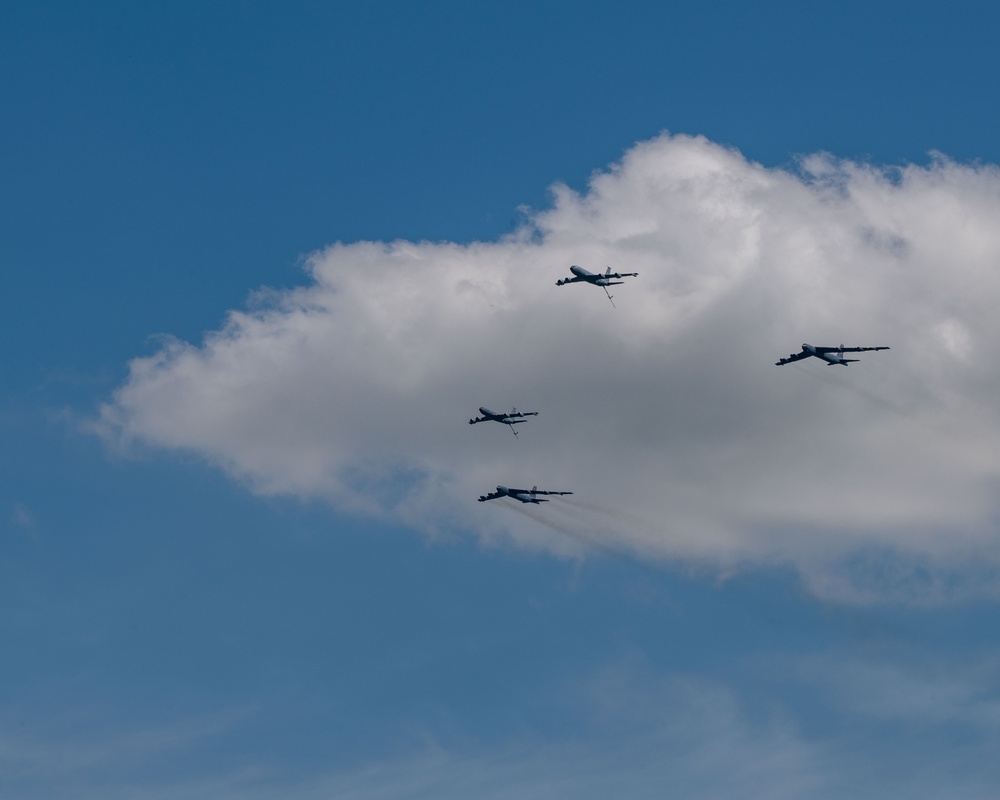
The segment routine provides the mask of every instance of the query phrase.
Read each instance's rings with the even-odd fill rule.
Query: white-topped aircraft
[[[842,365],[846,366],[851,362],[855,362],[860,359],[850,359],[842,357],[844,353],[886,350],[891,349],[887,346],[861,347],[846,347],[842,345],[835,347],[824,347],[803,343],[801,352],[791,354],[786,358],[782,358],[774,364],[783,365],[811,357],[816,357],[824,361],[829,365]]]
[[[518,412],[515,407],[510,413],[495,413],[485,407],[480,407],[479,411],[483,416],[468,420],[470,425],[486,421],[495,421],[509,426],[512,432],[517,437],[517,432],[513,426],[525,422],[525,417],[538,415],[538,412]]]
[[[557,280],[556,285],[560,286],[577,282],[584,282],[604,288],[609,299],[614,307],[613,298],[608,291],[607,286],[624,284],[623,277],[637,277],[639,273],[612,273],[611,268],[607,266],[607,271],[603,274],[594,274],[579,266],[574,265],[569,268],[574,277]]]
[[[540,504],[542,502],[548,502],[548,500],[538,497],[540,495],[570,495],[574,492],[560,491],[550,491],[538,490],[536,485],[531,490],[519,489],[512,489],[498,484],[496,491],[479,497],[478,501],[483,502],[504,497],[510,497],[524,503]]]

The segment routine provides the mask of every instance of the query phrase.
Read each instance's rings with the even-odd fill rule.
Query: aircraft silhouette
[[[504,497],[510,497],[524,503],[531,503],[538,504],[549,501],[538,497],[538,495],[570,495],[574,492],[558,491],[550,491],[538,490],[536,485],[531,490],[519,489],[512,489],[498,484],[496,491],[479,497],[478,501],[483,502]]]
[[[889,346],[861,347],[846,347],[842,345],[835,347],[821,347],[803,343],[801,352],[791,354],[786,358],[782,358],[774,364],[782,365],[811,357],[816,357],[827,362],[827,365],[842,365],[846,366],[850,363],[860,360],[843,358],[842,353],[849,353],[869,351],[888,350]]]
[[[517,437],[517,432],[513,426],[524,422],[524,417],[538,415],[538,412],[517,412],[516,408],[508,413],[496,413],[485,407],[479,407],[479,411],[483,416],[468,420],[470,425],[486,421],[495,421],[509,426],[513,434]]]
[[[612,273],[611,268],[607,266],[607,271],[603,274],[594,274],[579,266],[574,265],[569,268],[574,277],[557,280],[556,285],[560,286],[577,282],[584,282],[604,288],[609,299],[614,307],[612,296],[608,291],[607,287],[611,285],[619,285],[625,282],[620,279],[627,277],[637,277],[639,273]]]

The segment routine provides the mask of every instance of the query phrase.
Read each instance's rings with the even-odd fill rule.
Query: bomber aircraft
[[[557,286],[578,282],[586,282],[603,288],[614,307],[613,298],[608,291],[607,287],[611,285],[619,285],[625,282],[620,279],[627,277],[637,277],[639,273],[612,273],[611,268],[607,266],[607,271],[603,274],[594,274],[579,266],[574,265],[569,268],[574,277],[556,280]]]
[[[483,502],[504,497],[510,497],[524,503],[531,503],[538,504],[549,501],[538,497],[538,495],[570,495],[574,492],[558,491],[550,491],[538,490],[536,485],[531,490],[519,489],[512,489],[498,484],[496,491],[479,497],[478,501]]]
[[[486,421],[496,421],[509,426],[512,432],[517,437],[517,430],[512,426],[525,422],[524,417],[539,415],[538,412],[518,412],[515,407],[510,413],[495,413],[485,407],[480,407],[479,410],[483,416],[468,420],[470,425]]]
[[[780,366],[810,357],[816,357],[827,362],[827,365],[842,365],[846,366],[851,362],[860,360],[844,358],[843,353],[886,350],[891,349],[887,346],[861,347],[846,347],[842,344],[837,347],[824,347],[803,343],[801,352],[791,354],[786,358],[782,358],[774,364]]]

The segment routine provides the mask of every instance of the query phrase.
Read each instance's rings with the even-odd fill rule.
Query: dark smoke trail
[[[503,507],[508,511],[521,514],[538,523],[580,542],[590,548],[611,556],[629,558],[629,560],[636,560],[632,556],[602,540],[598,532],[588,532],[580,529],[579,525],[572,525],[552,519],[555,509],[529,509],[520,504],[516,505],[507,504]]]
[[[876,394],[870,391],[842,381],[824,372],[818,372],[814,369],[810,369],[803,365],[796,364],[792,367],[797,371],[807,375],[813,379],[839,388],[845,391],[850,392],[889,411],[902,418],[911,421],[914,415],[913,411],[898,404],[889,399]]]
[[[565,499],[564,504],[580,509],[599,514],[630,528],[637,528],[647,531],[661,531],[661,526],[655,525],[649,521],[638,516],[619,509],[614,509],[581,499],[574,497]]]

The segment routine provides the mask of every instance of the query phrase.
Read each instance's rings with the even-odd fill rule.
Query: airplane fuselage
[[[815,357],[823,361],[828,365],[841,365],[846,366],[859,360],[855,358],[846,358],[845,353],[858,353],[870,351],[878,351],[891,349],[887,346],[868,346],[860,347],[840,345],[836,347],[822,346],[814,346],[808,343],[803,343],[799,353],[792,353],[788,357],[779,359],[775,364],[779,366],[799,361],[811,357]]]
[[[506,424],[515,424],[518,422],[522,422],[524,420],[515,420],[506,414],[498,414],[485,407],[479,407],[479,411],[483,416],[485,420],[492,421],[497,421]]]
[[[496,413],[487,408],[480,406],[479,411],[482,415],[481,417],[470,419],[468,424],[473,425],[479,423],[489,421],[495,421],[503,424],[509,427],[516,437],[517,433],[514,426],[525,422],[524,417],[537,416],[538,412],[518,412],[515,407],[511,412],[500,413]]]
[[[531,490],[521,489],[512,489],[498,484],[495,492],[480,496],[478,499],[479,503],[504,497],[509,497],[523,503],[539,504],[543,502],[550,502],[545,498],[539,497],[539,495],[570,495],[574,493],[567,491],[538,490],[536,485]]]
[[[496,488],[499,495],[513,498],[523,503],[531,503],[538,504],[549,501],[539,498],[529,490],[515,489],[510,489],[499,484]]]
[[[624,282],[619,280],[613,281],[610,279],[620,279],[622,276],[618,273],[611,273],[602,275],[592,273],[581,267],[575,265],[570,267],[570,270],[577,279],[601,286],[619,285]]]
[[[812,345],[807,343],[802,343],[802,349],[811,355],[821,359],[828,363],[828,365],[839,365],[848,366],[848,363],[856,359],[846,359],[834,352],[822,352]]]

